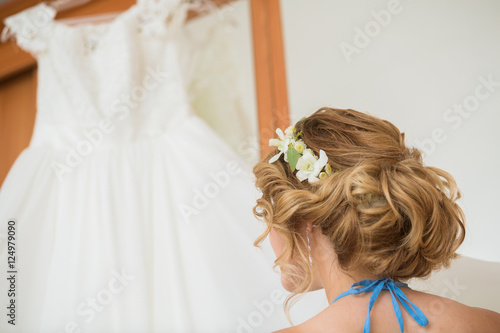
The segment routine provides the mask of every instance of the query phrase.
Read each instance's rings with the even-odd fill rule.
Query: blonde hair
[[[392,123],[364,113],[349,109],[337,109],[325,107],[296,123],[296,128],[306,145],[317,154],[321,148],[326,152],[333,170],[340,170],[314,183],[300,182],[282,157],[271,165],[268,160],[279,151],[274,150],[254,167],[257,188],[263,193],[254,208],[254,215],[268,224],[265,232],[258,237],[253,245],[258,246],[268,235],[272,227],[285,241],[284,252],[276,259],[274,267],[278,266],[295,287],[285,302],[285,314],[290,321],[289,310],[301,296],[313,287],[312,270],[305,247],[306,242],[299,229],[304,221],[311,221],[328,237],[337,256],[340,267],[346,270],[362,268],[367,272],[379,277],[387,277],[399,281],[411,278],[428,276],[433,270],[449,266],[451,260],[457,257],[456,251],[465,238],[465,216],[456,202],[461,196],[454,179],[450,174],[436,167],[424,166],[420,150],[405,146],[404,135]],[[368,196],[378,196],[385,200],[383,205],[365,205]]]

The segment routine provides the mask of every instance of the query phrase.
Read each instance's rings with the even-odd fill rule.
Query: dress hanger
[[[111,20],[123,12],[122,11],[116,12],[105,13],[60,19],[58,21],[70,25],[85,22],[106,21]],[[185,3],[188,7],[188,10],[194,10],[200,13],[215,12],[218,7],[213,0],[181,0],[181,3]],[[90,2],[92,0],[55,0],[50,2],[44,1],[42,2],[53,8],[58,12],[61,12]],[[14,34],[7,25],[5,26],[0,36],[0,42],[3,43],[7,42]]]
[[[112,19],[122,12],[112,12],[110,13],[104,13],[82,16],[65,18],[57,20],[61,22],[67,24],[75,24],[83,22],[101,21],[104,20]],[[56,0],[48,4],[58,12],[64,11],[68,9],[83,5],[91,1],[92,0]]]
[[[91,0],[56,0],[46,4],[52,7],[58,12],[64,11],[75,7],[80,6],[89,2],[91,2]]]
[[[111,12],[109,13],[102,13],[91,15],[58,19],[58,21],[68,24],[75,24],[84,22],[103,21],[111,20],[123,12]],[[196,11],[199,13],[208,13],[217,11],[218,7],[214,0],[180,0],[180,3],[184,3],[188,6],[187,9]],[[63,0],[62,8],[65,10],[92,1],[90,0]],[[59,4],[62,0],[57,0],[53,2]],[[60,7],[54,8],[59,12]]]

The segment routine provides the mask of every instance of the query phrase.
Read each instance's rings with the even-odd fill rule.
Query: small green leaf
[[[291,168],[292,172],[294,171],[299,157],[299,153],[298,152],[295,148],[291,147],[287,150],[287,158]]]

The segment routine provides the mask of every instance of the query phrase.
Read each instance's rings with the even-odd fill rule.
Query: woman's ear
[[[327,236],[323,234],[322,229],[319,225],[315,225],[312,223],[308,223],[309,232],[311,248],[314,257],[318,260],[322,261],[326,260],[330,261],[334,258],[336,258],[336,253],[335,253],[333,244],[331,243],[331,239]]]

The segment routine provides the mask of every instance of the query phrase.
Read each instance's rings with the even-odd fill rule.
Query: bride
[[[412,290],[404,282],[411,278],[427,277],[432,271],[449,266],[465,236],[464,214],[456,202],[461,196],[453,177],[441,169],[423,165],[420,150],[405,146],[404,134],[389,122],[354,110],[323,108],[284,131],[276,129],[279,139],[271,139],[269,144],[277,148],[254,167],[257,187],[263,194],[254,208],[254,214],[266,223],[268,229],[254,242],[257,247],[268,235],[276,257],[275,265],[280,267],[282,285],[292,293],[285,303],[285,311],[289,319],[289,309],[300,295],[313,290],[324,289],[330,305],[320,313],[302,324],[278,331],[283,333],[304,332],[490,332],[500,332],[500,314],[484,309],[470,307],[446,298]]]

